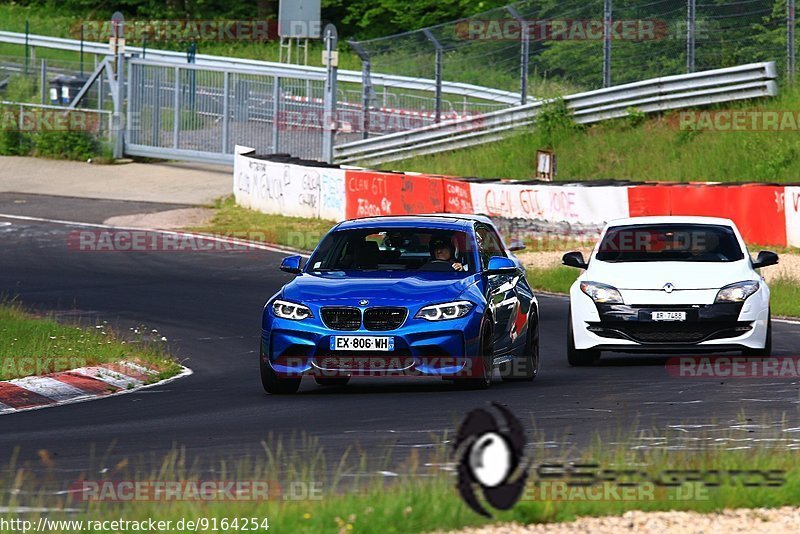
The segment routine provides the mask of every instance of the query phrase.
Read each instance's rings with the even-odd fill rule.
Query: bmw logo
[[[367,306],[369,303],[369,301],[365,299],[363,299],[359,301],[359,305],[362,306]]]

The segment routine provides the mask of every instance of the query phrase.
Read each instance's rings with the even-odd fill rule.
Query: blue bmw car
[[[452,380],[460,387],[482,389],[490,386],[494,368],[498,366],[504,380],[534,380],[539,369],[538,302],[526,279],[524,267],[511,252],[523,248],[521,244],[507,249],[489,218],[479,215],[434,215],[371,217],[340,222],[322,239],[304,266],[300,255],[285,257],[280,270],[297,275],[267,302],[263,311],[260,369],[264,390],[274,394],[296,393],[304,374],[312,374],[318,384],[344,386],[352,376],[433,376]]]

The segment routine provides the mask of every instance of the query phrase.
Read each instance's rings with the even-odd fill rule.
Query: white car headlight
[[[473,307],[473,303],[466,301],[456,301],[452,302],[426,306],[420,309],[414,317],[433,321],[453,319],[462,317],[468,314]]]
[[[272,310],[275,316],[280,318],[294,320],[302,320],[308,318],[313,317],[311,310],[307,307],[303,305],[277,299],[272,303]]]
[[[580,290],[587,295],[596,303],[619,304],[623,304],[624,303],[621,295],[617,289],[608,285],[595,282],[580,282]]]
[[[715,299],[715,303],[726,302],[742,302],[755,293],[760,287],[759,281],[744,281],[724,286],[718,293]]]

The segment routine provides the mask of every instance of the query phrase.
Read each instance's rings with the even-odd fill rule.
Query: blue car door
[[[511,349],[512,343],[511,330],[514,325],[514,320],[519,304],[516,289],[519,274],[485,274],[488,307],[494,320],[493,331],[494,350],[497,355]],[[487,268],[489,259],[493,256],[507,256],[499,238],[493,228],[481,223],[476,223],[475,228],[482,270]]]

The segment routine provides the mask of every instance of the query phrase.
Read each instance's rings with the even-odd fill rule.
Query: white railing
[[[567,96],[564,99],[576,122],[583,124],[627,116],[632,108],[647,113],[776,95],[778,91],[775,62],[764,62],[689,74],[663,77]],[[335,147],[335,162],[340,163],[357,163],[372,165],[481,144],[502,139],[514,131],[531,127],[544,101],[537,101],[526,105],[459,119],[450,120],[413,130],[342,144]]]

